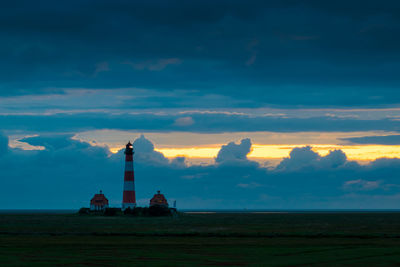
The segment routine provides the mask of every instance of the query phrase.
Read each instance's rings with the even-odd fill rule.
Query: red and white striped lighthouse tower
[[[125,167],[124,182],[123,195],[122,210],[124,210],[128,208],[134,208],[136,205],[135,190],[134,179],[133,158],[133,154],[134,154],[132,145],[129,140],[127,146],[126,144],[125,155]]]

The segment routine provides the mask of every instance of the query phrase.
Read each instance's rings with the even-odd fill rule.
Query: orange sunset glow
[[[347,156],[349,160],[362,161],[371,161],[380,158],[393,158],[400,157],[400,145],[346,145],[324,144],[302,144],[298,145],[288,144],[275,145],[261,144],[253,144],[251,152],[248,154],[248,158],[256,160],[265,159],[282,159],[289,156],[290,151],[294,148],[297,147],[311,146],[313,151],[317,152],[322,156],[327,155],[332,150],[342,150]],[[195,159],[198,158],[215,158],[223,144],[197,147],[161,148],[156,148],[155,150],[163,153],[165,157],[172,158],[182,156]],[[114,147],[109,150],[114,153],[121,149],[120,147]]]

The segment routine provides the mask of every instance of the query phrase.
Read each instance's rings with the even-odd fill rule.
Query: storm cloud
[[[400,25],[399,5],[398,1],[383,1],[378,4],[374,1],[337,1],[333,4],[314,1],[246,1],[192,1],[188,3],[180,1],[120,1],[69,1],[67,5],[50,1],[42,1],[40,6],[29,1],[15,1],[4,4],[0,12],[0,35],[3,41],[0,47],[0,77],[2,81],[0,91],[3,96],[59,92],[64,88],[123,88],[130,87],[154,89],[161,92],[173,89],[194,90],[201,94],[208,93],[229,96],[234,99],[249,100],[247,105],[299,106],[352,106],[391,105],[399,103],[400,95],[397,89],[399,85]]]

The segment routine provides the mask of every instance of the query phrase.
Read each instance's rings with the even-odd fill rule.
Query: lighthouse
[[[125,165],[124,182],[123,195],[122,210],[129,208],[133,209],[136,205],[135,190],[134,179],[133,158],[133,154],[134,154],[132,145],[129,140],[127,146],[126,144],[125,155]]]

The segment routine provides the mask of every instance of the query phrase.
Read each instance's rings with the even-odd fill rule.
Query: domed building
[[[161,191],[157,191],[157,192],[150,201],[150,207],[155,206],[157,206],[168,207],[168,203],[167,200],[164,195],[159,192]]]
[[[90,210],[93,211],[102,211],[109,207],[109,202],[108,200],[102,192],[101,189],[99,194],[95,194],[93,198],[91,199],[90,204]]]

